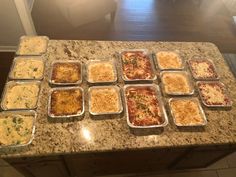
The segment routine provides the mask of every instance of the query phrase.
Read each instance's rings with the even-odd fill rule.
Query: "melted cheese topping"
[[[30,115],[8,115],[0,114],[0,146],[3,145],[11,145],[24,144],[28,143],[31,138],[32,134],[33,120],[34,117]]]
[[[217,76],[217,75],[213,66],[209,61],[198,61],[190,60],[190,65],[192,69],[193,73],[195,76],[195,78],[216,78]]]
[[[162,124],[164,120],[163,120],[160,108],[159,102],[156,95],[157,93],[150,87],[145,87],[141,88],[128,88],[126,91],[127,103],[129,116],[129,120],[133,125],[138,126],[143,126],[158,125]]]
[[[89,64],[88,69],[88,80],[94,82],[110,82],[115,81],[115,74],[113,66],[113,64],[109,62],[104,62],[100,63],[94,63]]]
[[[172,100],[170,103],[170,107],[171,109],[177,125],[196,125],[203,124],[204,122],[204,120],[200,111],[199,107],[199,103],[193,100]]]
[[[144,52],[140,51],[127,51],[122,54],[122,58],[123,72],[124,76],[125,76],[130,80],[141,79],[139,80],[152,79],[154,76],[154,74],[152,70],[151,65],[150,58]]]
[[[81,67],[79,63],[56,63],[53,65],[52,78],[52,82],[57,83],[75,83],[81,80]]]
[[[202,84],[198,84],[200,92],[200,93],[203,97],[204,102],[209,105],[227,105],[228,101],[228,97],[229,96],[225,95],[224,91],[221,86],[214,83],[215,84],[200,83]]]
[[[176,53],[172,52],[166,52],[162,51],[164,52],[159,52],[155,55],[157,55],[156,59],[157,58],[159,66],[162,69],[178,69],[182,67],[182,61],[178,55]]]
[[[42,78],[43,74],[44,66],[44,64],[42,60],[25,58],[20,58],[22,59],[17,59],[15,62],[15,64],[12,71],[12,77],[13,77],[17,79],[38,79]]]
[[[191,92],[191,88],[189,84],[187,76],[183,73],[164,73],[162,77],[162,81],[164,85],[165,92],[169,94],[177,94],[175,93],[187,94]]]
[[[47,47],[47,39],[44,38],[39,36],[30,37],[28,36],[29,37],[24,37],[21,41],[21,42],[19,46],[18,53],[21,55],[31,55],[29,54],[37,55],[41,54],[45,52]]]
[[[80,89],[69,89],[67,90],[56,90],[52,92],[51,99],[51,109],[50,111],[52,115],[58,116],[71,115],[75,115],[81,113],[83,108],[82,101],[82,94]]]
[[[112,113],[119,112],[121,108],[120,107],[119,99],[120,95],[119,94],[115,88],[95,88],[90,91],[90,100],[91,112],[96,113]]]
[[[5,96],[3,101],[4,105],[7,109],[22,109],[26,108],[28,109],[32,109],[36,106],[38,98],[39,89],[39,85],[35,83],[26,84],[26,83],[24,84],[17,84],[12,86],[8,85],[7,88]]]

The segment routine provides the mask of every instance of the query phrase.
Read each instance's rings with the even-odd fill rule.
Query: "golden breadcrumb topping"
[[[163,73],[162,80],[162,81],[164,85],[165,92],[169,94],[174,94],[178,93],[183,94],[189,94],[191,91],[191,86],[189,85],[189,81],[187,75],[183,73]]]
[[[119,112],[120,108],[120,104],[119,99],[120,96],[118,92],[115,88],[95,88],[90,90],[90,100],[91,111],[94,113],[104,113]]]
[[[182,99],[184,100],[172,100],[170,103],[170,107],[174,117],[177,125],[190,125],[203,124],[204,122],[201,112],[199,108],[199,103],[195,100],[191,99],[187,100]]]
[[[159,52],[155,55],[158,57],[156,57],[160,68],[163,69],[178,69],[182,68],[182,61],[178,54],[174,53],[176,52],[171,52],[161,51],[163,52]]]
[[[110,62],[102,62],[100,63],[93,63],[89,64],[88,69],[88,80],[94,82],[111,82],[115,80],[115,74],[113,64]]]

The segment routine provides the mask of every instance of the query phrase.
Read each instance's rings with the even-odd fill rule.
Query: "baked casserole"
[[[79,88],[56,88],[51,92],[49,110],[49,115],[50,117],[54,117],[73,116],[80,115],[83,111],[83,94],[81,89]]]
[[[70,62],[62,61],[63,62],[58,61],[58,62],[53,63],[52,68],[51,78],[51,82],[54,84],[75,84],[80,83],[82,78],[81,77],[81,65],[79,62],[75,62],[69,61]]]
[[[91,114],[107,114],[112,113],[112,114],[116,113],[120,113],[122,110],[122,106],[121,101],[119,88],[115,86],[103,86],[99,87],[90,87],[89,92],[89,98],[90,100],[89,105],[89,109]]]
[[[178,126],[191,126],[204,125],[206,124],[205,115],[203,112],[203,111],[197,98],[192,98],[184,99],[178,98],[180,99],[171,99],[169,103],[171,112],[174,119],[175,124]]]
[[[161,79],[164,89],[164,90],[166,94],[175,95],[188,95],[193,94],[193,90],[194,91],[191,84],[190,83],[188,74],[184,71],[172,72],[170,71],[166,71],[161,73]]]
[[[183,68],[183,64],[182,60],[178,54],[174,52],[168,51],[161,51],[156,53],[156,57],[159,68],[163,70],[168,69],[181,69]]]

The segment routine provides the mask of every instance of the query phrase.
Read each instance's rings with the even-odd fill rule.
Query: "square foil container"
[[[157,66],[157,70],[159,69],[161,71],[166,71],[164,70],[168,71],[171,70],[169,71],[174,70],[183,70],[185,67],[185,63],[183,59],[178,52],[174,51],[166,50],[158,50],[160,51],[156,51],[153,55],[155,63],[156,63],[155,66]],[[160,52],[171,52],[176,54],[179,58],[181,62],[182,63],[180,68],[164,68],[160,65],[157,54]]]
[[[207,123],[206,115],[205,114],[198,99],[196,98],[198,97],[183,97],[179,98],[170,98],[168,101],[169,106],[171,115],[173,119],[175,125],[179,127],[190,127],[205,126]],[[176,121],[176,117],[175,117],[170,105],[172,101],[174,101],[175,100],[194,100],[198,105],[199,111],[200,109],[201,116],[204,122],[201,124],[194,124],[188,125],[178,124]]]
[[[154,62],[152,56],[148,51],[147,49],[125,49],[120,51],[118,57],[119,55],[119,59],[121,63],[121,75],[122,79],[126,82],[140,82],[138,81],[144,82],[146,81],[151,82],[155,81],[157,78],[155,71]],[[144,53],[149,58],[151,66],[151,72],[153,76],[152,78],[148,79],[131,79],[127,78],[124,72],[123,71],[123,63],[122,56],[124,52],[137,52],[135,51],[139,51]]]
[[[120,87],[116,86],[93,86],[89,88],[88,91],[89,107],[89,112],[90,114],[95,116],[102,115],[115,115],[119,114],[123,111],[123,107],[121,97],[121,91]],[[120,108],[118,112],[102,112],[104,113],[93,112],[91,109],[91,96],[90,92],[93,90],[98,89],[104,89],[106,88],[114,88],[116,91],[119,97],[118,102],[119,102],[119,106]]]
[[[16,52],[16,55],[29,56],[36,56],[41,55],[45,53],[46,53],[49,40],[50,39],[46,36],[21,36],[19,42]],[[45,42],[45,47],[43,51],[38,53],[36,52],[31,52],[21,53],[21,49],[20,46],[23,41],[28,38],[35,38],[33,37],[38,37],[44,40]]]
[[[189,72],[183,71],[162,71],[160,75],[161,81],[161,86],[163,91],[166,95],[179,96],[189,95],[193,95],[195,90],[194,89],[193,83],[191,82],[190,78],[191,78],[188,73]],[[164,73],[173,73],[173,74],[177,73],[181,73],[185,75],[186,75],[188,84],[190,88],[190,92],[188,93],[176,92],[174,93],[166,92],[162,78]]]
[[[231,108],[233,103],[231,98],[230,98],[228,93],[227,92],[226,87],[222,82],[216,81],[198,81],[196,82],[197,88],[197,90],[199,94],[199,96],[203,105],[210,108]],[[214,83],[220,86],[223,90],[224,95],[229,99],[229,104],[227,105],[217,105],[207,104],[204,100],[203,96],[200,90],[198,85],[201,84],[207,84],[209,83]]]
[[[12,80],[42,80],[44,78],[45,64],[45,63],[42,57],[40,56],[17,56],[19,57],[15,57],[12,64],[9,74],[9,79]],[[40,60],[44,63],[43,66],[43,73],[41,77],[37,78],[23,78],[25,77],[19,78],[15,78],[13,74],[14,70],[14,69],[16,65],[17,60],[22,60],[20,59],[25,59],[25,60],[29,59]],[[23,67],[22,69],[24,69]]]
[[[38,104],[39,96],[41,89],[41,82],[39,81],[29,80],[31,81],[10,81],[5,84],[5,86],[2,96],[1,104],[1,108],[4,110],[29,110],[36,109]],[[37,96],[37,100],[35,106],[31,108],[7,108],[5,103],[5,99],[7,91],[8,91],[9,87],[17,85],[33,84],[36,83],[38,85],[39,89]]]
[[[116,63],[112,60],[91,60],[87,62],[86,65],[86,72],[87,82],[90,84],[111,84],[117,82],[118,77],[117,76],[117,72],[115,64]],[[112,63],[114,75],[114,80],[110,81],[93,81],[93,80],[89,78],[89,66],[93,64],[100,63],[107,63],[108,61],[111,65]]]
[[[19,144],[5,145],[0,145],[0,150],[3,149],[18,148],[25,147],[31,144],[34,138],[35,132],[35,130],[36,126],[35,126],[37,114],[35,111],[31,110],[20,110],[18,111],[5,111],[0,113],[2,115],[10,116],[11,115],[18,115],[16,114],[23,115],[33,115],[33,121],[32,132],[31,137],[27,143],[23,144]]]
[[[155,128],[164,127],[168,124],[168,120],[166,112],[163,101],[161,95],[159,87],[155,84],[128,84],[124,86],[124,94],[126,110],[127,123],[130,128],[144,129]],[[150,87],[154,90],[155,90],[158,101],[158,102],[160,109],[162,117],[164,121],[163,124],[157,125],[152,125],[136,126],[131,123],[129,119],[128,106],[128,101],[126,95],[126,90],[130,88],[144,88],[146,87]]]
[[[193,78],[196,80],[200,80],[198,81],[204,80],[202,81],[206,80],[204,81],[219,80],[220,78],[220,77],[218,73],[215,65],[213,61],[209,59],[198,59],[195,57],[196,58],[189,59],[187,62]],[[195,73],[193,68],[192,67],[190,62],[191,60],[195,61],[199,60],[200,61],[205,61],[211,64],[209,65],[212,65],[213,69],[217,76],[215,77],[207,78],[201,77],[197,77]]]
[[[83,66],[81,62],[76,60],[55,60],[57,61],[53,61],[51,65],[48,82],[52,85],[59,86],[72,86],[81,84],[83,79],[82,80],[83,76],[82,78],[83,74]],[[63,63],[61,64],[66,63],[64,64],[71,63],[75,63],[80,65],[80,79],[76,82],[72,83],[68,82],[69,83],[62,82],[64,83],[60,82],[61,83],[57,82],[58,83],[54,82],[54,81],[52,77],[54,66],[54,65],[58,63]]]
[[[53,88],[50,90],[48,102],[48,116],[51,118],[65,118],[80,117],[84,114],[85,110],[84,92],[83,88],[77,86],[75,87],[61,87]],[[61,115],[57,116],[51,113],[51,98],[52,98],[51,96],[54,91],[61,90],[73,90],[75,89],[79,89],[81,91],[82,97],[82,109],[80,113],[73,114],[67,115]]]

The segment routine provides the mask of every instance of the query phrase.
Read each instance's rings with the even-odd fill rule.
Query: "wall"
[[[232,16],[236,16],[236,0],[222,0],[229,11],[231,12]]]
[[[18,15],[18,13],[13,0],[1,0],[0,3],[0,52],[1,50],[5,51],[14,50],[18,42],[20,36],[25,35],[24,30],[20,20],[20,18]]]

